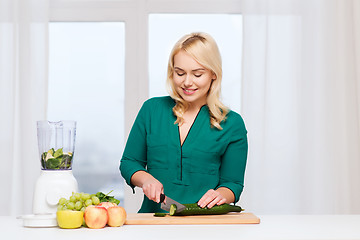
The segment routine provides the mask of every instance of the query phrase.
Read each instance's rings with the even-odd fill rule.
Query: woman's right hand
[[[131,181],[134,185],[142,188],[144,193],[149,199],[158,203],[160,202],[160,194],[164,192],[162,183],[160,182],[150,174],[144,171],[139,171],[135,173],[134,173],[131,179]]]
[[[160,194],[163,193],[163,186],[157,179],[153,178],[154,179],[149,179],[144,182],[142,188],[144,193],[149,199],[154,201],[158,203],[160,202]]]

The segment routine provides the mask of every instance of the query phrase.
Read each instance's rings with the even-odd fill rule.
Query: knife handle
[[[165,196],[162,192],[160,195],[160,203],[161,203],[165,200]]]

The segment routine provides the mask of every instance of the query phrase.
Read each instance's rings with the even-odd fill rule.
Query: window
[[[125,35],[123,22],[51,22],[49,26],[49,82],[48,105],[48,119],[53,121],[64,120],[77,120],[77,128],[73,167],[73,173],[79,184],[79,191],[90,193],[95,193],[99,191],[106,193],[113,190],[112,194],[123,202],[123,182],[118,169],[124,144],[124,85]]]

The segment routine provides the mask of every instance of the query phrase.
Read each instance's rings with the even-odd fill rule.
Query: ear
[[[213,81],[217,79],[217,77],[215,73],[212,73],[212,79]]]

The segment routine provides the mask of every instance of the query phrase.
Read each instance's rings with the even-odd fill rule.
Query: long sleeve
[[[248,148],[247,137],[247,133],[243,122],[241,118],[238,118],[236,122],[238,122],[232,126],[232,132],[229,144],[226,149],[222,157],[220,171],[220,175],[219,184],[217,188],[222,187],[226,187],[230,189],[234,194],[235,198],[235,202],[239,201],[239,198],[244,186],[244,176],[246,165]]]
[[[128,185],[134,189],[135,186],[131,184],[131,178],[134,173],[138,171],[146,171],[147,160],[146,127],[146,121],[148,117],[148,109],[146,101],[139,112],[137,116],[130,132],[120,164],[120,170],[123,177]]]

